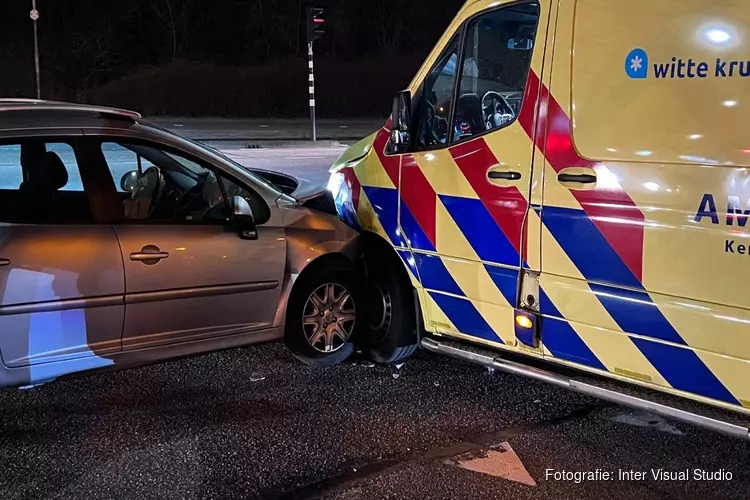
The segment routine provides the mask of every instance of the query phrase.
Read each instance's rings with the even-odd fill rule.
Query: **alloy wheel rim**
[[[302,322],[305,335],[309,345],[318,352],[325,353],[333,353],[342,348],[349,340],[353,332],[356,316],[356,311],[354,302],[350,292],[344,287],[338,284],[328,283],[319,287],[312,292],[305,303]]]

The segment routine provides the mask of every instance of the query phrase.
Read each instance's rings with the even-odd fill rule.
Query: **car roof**
[[[98,115],[104,117],[115,117],[128,118],[133,120],[140,119],[141,115],[134,111],[126,110],[117,108],[56,101],[16,98],[0,98],[0,116],[8,114],[20,113],[30,115],[38,113],[89,114]]]
[[[15,98],[0,98],[0,136],[11,136],[20,131],[28,131],[42,129],[79,129],[104,127],[109,128],[130,128],[135,124],[141,121],[141,115],[134,111],[110,107],[56,101]]]

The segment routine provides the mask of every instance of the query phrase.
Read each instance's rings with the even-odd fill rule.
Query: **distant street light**
[[[37,22],[39,18],[39,12],[36,8],[36,0],[32,0],[32,9],[30,13],[30,17],[33,22],[34,42],[35,64],[36,85],[36,89],[37,99],[41,99],[40,78],[39,46],[38,45],[38,33]]]

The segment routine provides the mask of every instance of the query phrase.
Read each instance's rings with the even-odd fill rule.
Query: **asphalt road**
[[[208,498],[329,499],[453,499],[457,498],[538,499],[746,499],[750,491],[749,444],[598,403],[553,387],[422,353],[398,370],[356,360],[337,367],[317,369],[300,365],[279,343],[223,352],[137,369],[63,381],[26,391],[0,392],[0,499]],[[547,469],[570,472],[636,470],[650,473],[641,481],[557,481],[545,478]],[[675,471],[686,469],[723,470],[732,474],[731,481],[656,481],[650,478],[651,468]],[[494,472],[514,480],[461,468],[455,464],[496,455],[519,459],[518,464],[495,465]]]
[[[230,158],[247,167],[280,171],[325,185],[328,179],[328,170],[333,163],[345,150],[345,146],[328,142],[320,145],[304,144],[303,148],[299,144],[291,143],[292,147],[265,147],[258,149],[248,149],[245,143],[235,141],[228,142],[209,143],[220,149]],[[22,183],[22,174],[19,161],[20,155],[20,146],[0,146],[0,189],[16,189]],[[119,183],[124,174],[137,168],[136,154],[115,144],[104,144],[103,149],[115,182]],[[56,143],[48,145],[48,149],[57,153],[68,168],[69,180],[63,190],[83,190],[79,171],[72,148],[68,144]],[[289,143],[275,143],[276,146],[289,145]]]
[[[247,140],[251,141],[306,140],[312,137],[311,125],[308,119],[232,119],[210,118],[156,118],[150,120],[165,128],[197,140]],[[343,120],[319,119],[317,123],[317,138],[323,140],[358,140],[379,129],[386,121],[386,117]]]
[[[251,168],[282,171],[291,175],[325,185],[328,181],[330,167],[339,156],[345,151],[345,147],[336,147],[325,146],[321,147],[307,147],[303,148],[297,147],[280,149],[274,148],[252,149],[229,149],[225,147],[222,149],[225,155],[244,166]]]

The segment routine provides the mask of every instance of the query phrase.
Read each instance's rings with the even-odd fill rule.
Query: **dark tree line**
[[[291,115],[303,112],[306,101],[304,9],[308,1],[296,0],[37,0],[43,97],[132,105],[152,113],[245,115]],[[321,87],[321,112],[332,116],[351,113],[380,114],[383,103],[359,94],[369,91],[389,93],[405,85],[464,0],[317,0],[313,4],[326,8],[326,37],[315,46]],[[0,63],[0,95],[33,96],[35,92],[32,25],[29,0],[4,0],[0,5],[0,42],[2,49]],[[356,101],[363,97],[372,108]],[[202,95],[205,102],[195,102]]]

